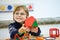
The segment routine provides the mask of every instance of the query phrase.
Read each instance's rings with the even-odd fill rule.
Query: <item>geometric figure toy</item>
[[[50,36],[50,37],[54,38],[59,37],[59,29],[55,28],[50,28],[49,32]]]
[[[24,23],[25,27],[30,28],[31,28],[33,24],[36,19],[32,16],[31,16],[25,20],[25,25]]]
[[[5,5],[2,5],[0,8],[2,11],[6,9]]]
[[[11,4],[10,6],[9,4],[7,8],[9,9],[7,10],[9,10],[13,9],[12,8]]]
[[[30,37],[28,33],[24,34],[21,38],[18,34],[20,33],[16,34],[15,33],[14,40],[24,40],[25,37],[29,38],[27,39],[30,40]]]
[[[20,33],[17,34],[22,35],[26,33],[24,32]]]
[[[38,27],[38,24],[36,20],[35,20],[32,26],[33,27]]]
[[[32,9],[32,5],[29,5],[29,9]]]
[[[36,37],[36,40],[45,40],[44,37]]]
[[[15,40],[19,40],[17,39],[21,40],[20,36],[17,34],[15,34],[14,39]]]

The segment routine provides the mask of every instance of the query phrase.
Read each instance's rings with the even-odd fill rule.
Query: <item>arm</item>
[[[40,35],[41,31],[39,27],[38,28],[38,32],[36,33],[31,31],[28,33],[31,33],[31,35],[38,36]]]
[[[11,36],[12,40],[17,33],[20,37],[24,35],[25,34],[21,34],[21,36],[18,32],[19,29],[17,29],[14,27],[15,26],[11,24],[7,27],[9,27],[10,38]]]
[[[17,28],[16,30],[12,24],[11,24],[8,26],[9,28],[10,37],[13,39],[16,33],[17,34],[18,33]]]

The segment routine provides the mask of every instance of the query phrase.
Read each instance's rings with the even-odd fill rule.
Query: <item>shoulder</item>
[[[15,23],[10,23],[8,26],[9,28],[15,25],[13,24]]]

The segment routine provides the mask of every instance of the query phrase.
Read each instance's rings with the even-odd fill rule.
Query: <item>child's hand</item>
[[[23,23],[22,27],[17,31],[20,32],[27,32],[25,31],[30,32],[30,29],[23,26],[25,25]]]
[[[18,32],[22,33],[20,32],[25,32],[26,30],[25,26],[24,28],[24,23],[22,26],[18,31]]]
[[[30,29],[28,28],[25,29],[27,30],[25,31],[30,32]]]
[[[33,27],[32,29],[31,27],[31,32],[33,32],[37,33],[38,31],[38,27]]]

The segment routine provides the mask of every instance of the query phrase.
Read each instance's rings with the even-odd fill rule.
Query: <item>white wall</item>
[[[60,17],[60,0],[28,0],[30,1],[26,0],[0,0],[0,5],[5,4],[5,5],[9,4],[13,4],[11,5],[16,4],[28,4],[32,3],[33,5],[33,10],[35,11],[31,12],[30,11],[30,15],[32,15],[37,18],[43,18],[54,17],[52,18],[56,17]],[[12,13],[0,13],[0,20],[12,20]]]
[[[33,15],[38,18],[42,18],[53,17],[60,17],[59,13],[60,15],[60,0],[36,0],[38,1],[33,0],[34,6],[34,14]]]

